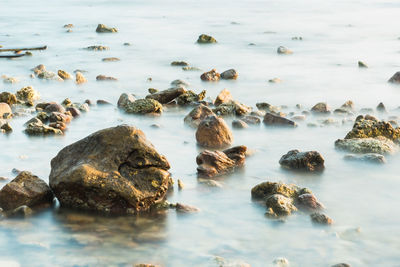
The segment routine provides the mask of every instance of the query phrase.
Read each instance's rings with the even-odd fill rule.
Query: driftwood
[[[27,55],[25,54],[12,54],[10,55],[0,55],[0,58],[17,58],[22,57]]]
[[[43,47],[39,47],[23,48],[0,48],[0,52],[16,52],[20,51],[35,50],[46,50],[47,48],[47,46],[41,46]]]

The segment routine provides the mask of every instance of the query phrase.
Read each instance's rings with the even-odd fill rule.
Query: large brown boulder
[[[147,210],[154,204],[163,200],[168,188],[170,177],[168,170],[170,166],[166,158],[158,153],[153,146],[146,138],[142,131],[134,127],[126,125],[121,125],[98,131],[62,149],[51,162],[50,185],[59,201],[61,206],[85,210],[90,210],[104,213],[123,214],[132,214]]]
[[[203,147],[212,148],[222,148],[230,145],[233,140],[233,136],[228,126],[223,119],[218,117],[215,115],[211,115],[202,120],[199,125],[196,132],[196,139],[198,144]]]
[[[214,115],[213,111],[208,107],[202,104],[201,104],[196,107],[184,118],[184,122],[191,127],[196,128],[197,128],[201,121],[205,118],[210,115]]]
[[[28,171],[24,171],[19,173],[17,177],[3,187],[0,191],[0,207],[5,211],[13,210],[21,206],[25,205],[31,207],[33,207],[45,204],[51,204],[54,198],[54,196],[48,185],[42,180]]]
[[[299,169],[299,170],[314,171],[324,170],[324,159],[320,153],[316,151],[311,151],[301,152],[298,150],[290,150],[287,154],[283,155],[279,161],[280,165],[285,168],[294,170]]]

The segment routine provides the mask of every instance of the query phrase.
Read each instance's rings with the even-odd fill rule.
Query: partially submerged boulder
[[[156,92],[152,94],[146,96],[146,99],[152,99],[156,100],[162,104],[165,104],[170,102],[178,97],[183,94],[187,92],[184,88],[172,88],[165,90]]]
[[[314,171],[318,171],[324,169],[324,159],[320,153],[316,151],[301,152],[298,150],[290,150],[287,154],[283,155],[279,161],[279,164],[283,167],[288,169],[299,170]]]
[[[223,89],[218,95],[215,100],[214,103],[215,106],[218,106],[222,104],[227,103],[233,100],[233,98],[229,90],[225,89]]]
[[[297,127],[297,124],[293,121],[283,117],[270,113],[266,113],[264,117],[263,122],[265,125],[272,126],[282,126],[293,127]]]
[[[241,116],[247,114],[251,112],[251,108],[237,101],[232,100],[230,101],[219,105],[212,111],[216,114],[222,116],[230,116],[234,115]]]
[[[234,69],[231,69],[227,70],[221,73],[220,77],[223,79],[227,79],[225,80],[232,79],[237,79],[238,75],[237,71]]]
[[[339,139],[335,141],[335,147],[339,149],[354,153],[368,153],[389,154],[393,153],[397,151],[397,147],[391,140],[381,136],[379,136],[375,138],[361,138],[343,139]]]
[[[277,49],[277,53],[280,54],[293,54],[293,52],[289,49],[288,48],[283,46],[279,46]]]
[[[368,153],[360,155],[356,154],[348,154],[344,156],[344,159],[350,161],[368,162],[369,163],[383,164],[387,162],[386,161],[385,156],[375,153]]]
[[[217,43],[216,39],[213,37],[205,34],[201,34],[198,38],[197,43],[202,44],[204,44]]]
[[[49,186],[42,180],[28,171],[24,171],[19,173],[17,177],[4,186],[0,191],[0,207],[5,211],[13,210],[21,206],[25,205],[31,208],[41,205],[47,204],[51,204],[53,200],[54,196]]]
[[[121,107],[128,113],[139,114],[147,114],[151,113],[154,114],[158,114],[162,113],[163,109],[161,104],[157,101],[153,99],[139,99],[132,102],[127,102],[125,106]]]
[[[99,33],[115,33],[119,31],[115,28],[105,26],[107,25],[102,24],[98,24],[97,29],[96,27],[96,32]]]
[[[395,73],[388,81],[390,83],[400,84],[400,71],[399,71]]]
[[[222,148],[230,145],[233,141],[233,136],[228,126],[223,119],[218,117],[215,115],[210,115],[201,121],[197,129],[196,134],[196,139],[198,144],[203,147],[212,148]]]
[[[311,110],[312,112],[317,113],[323,114],[327,114],[331,113],[331,109],[330,108],[327,104],[328,103],[321,102],[316,104],[311,108]]]
[[[76,80],[75,78],[76,84],[82,84],[87,82],[87,80],[82,73],[78,71],[77,73],[76,71]]]
[[[170,177],[168,170],[170,166],[166,158],[158,153],[153,146],[146,138],[142,131],[132,126],[122,125],[115,127],[107,128],[94,133],[85,138],[70,145],[61,150],[51,162],[50,186],[60,202],[60,206],[84,210],[90,210],[104,213],[123,214],[132,214],[147,210],[156,203],[162,201],[168,189]]]
[[[184,122],[191,127],[196,128],[198,127],[201,121],[205,118],[210,115],[214,115],[213,111],[208,107],[202,104],[201,104],[196,107],[184,118]]]
[[[220,74],[215,70],[217,69],[213,69],[209,71],[204,73],[200,76],[201,80],[206,81],[219,81],[220,79]]]
[[[64,80],[72,79],[72,75],[67,72],[63,70],[58,70],[58,72],[57,73],[60,78]]]
[[[41,121],[40,120],[36,120],[36,121],[28,123],[24,132],[29,135],[63,135],[63,131],[60,130],[60,129],[49,126],[45,124]]]
[[[214,151],[206,150],[200,153],[196,158],[196,162],[199,166],[197,167],[197,171],[199,176],[212,177],[218,176],[232,172],[237,168],[239,168],[243,166],[245,162],[245,156],[247,149],[245,146],[238,146],[222,151]]]
[[[12,111],[10,107],[7,103],[0,103],[0,119],[2,119],[5,115],[10,114],[12,114]]]
[[[185,93],[181,94],[180,96],[176,98],[178,105],[184,106],[185,105],[194,104],[192,103],[197,103],[205,98],[206,92],[206,90],[201,91],[198,95],[194,92],[190,90]]]
[[[123,93],[119,98],[118,103],[117,101],[117,106],[120,108],[125,109],[134,102],[135,102],[136,98],[131,94],[127,93]]]
[[[310,217],[313,223],[324,225],[329,225],[333,224],[333,220],[329,217],[326,215],[322,213],[317,212],[315,213],[310,214]]]

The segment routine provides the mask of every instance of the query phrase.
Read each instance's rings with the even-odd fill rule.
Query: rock
[[[339,109],[335,109],[333,112],[334,114],[339,115],[355,115],[352,112],[344,108],[337,108]]]
[[[9,218],[10,217],[23,217],[23,218],[31,216],[33,214],[33,210],[29,207],[25,205],[23,205],[11,211],[7,214]]]
[[[380,102],[376,108],[376,109],[378,112],[387,113],[385,105],[381,102]]]
[[[98,51],[109,50],[110,48],[106,46],[96,45],[92,46],[90,46],[85,49],[87,50]]]
[[[78,107],[80,111],[87,112],[90,110],[89,105],[90,104],[84,103],[78,106]]]
[[[19,173],[17,177],[4,186],[0,191],[0,206],[3,210],[7,211],[15,209],[23,205],[29,206],[30,208],[40,205],[47,204],[51,204],[54,197],[52,192],[47,184],[42,180],[36,176],[29,172],[25,171]]]
[[[154,113],[154,114],[158,113],[162,113],[163,109],[161,104],[157,101],[153,99],[138,99],[131,103],[127,103],[125,107],[122,108],[128,113],[141,114]]]
[[[55,112],[64,113],[66,112],[65,108],[61,105],[56,103],[51,103],[45,107],[44,111],[48,113]]]
[[[238,75],[237,71],[234,69],[230,69],[228,70],[227,70],[221,73],[220,76],[223,79],[237,79]]]
[[[313,223],[325,225],[329,225],[333,224],[333,220],[326,215],[321,213],[313,213],[309,215]]]
[[[104,105],[102,106],[109,105],[113,105],[111,103],[107,101],[102,99],[98,99],[96,102],[97,105]]]
[[[160,155],[146,138],[143,132],[137,128],[123,125],[98,131],[81,140],[70,145],[61,150],[51,162],[50,186],[57,197],[61,206],[85,210],[91,210],[105,213],[122,214],[130,214],[147,210],[156,203],[162,201],[168,189],[170,175],[167,170],[171,167],[165,157]]]
[[[13,77],[9,77],[5,75],[2,75],[1,78],[2,78],[4,83],[12,84],[20,82],[19,81],[18,79]]]
[[[301,193],[307,189],[303,189],[293,184],[286,184],[279,182],[271,182],[267,181],[257,185],[256,186],[252,188],[251,193],[253,199],[260,200],[265,200],[270,196],[276,194],[280,194],[287,197],[291,198],[295,198],[296,197]]]
[[[113,62],[120,61],[120,59],[116,57],[106,57],[108,58],[103,58],[102,61],[105,62]]]
[[[318,103],[311,108],[311,111],[315,113],[328,114],[331,112],[330,109],[330,107],[325,103],[322,102]]]
[[[4,132],[9,133],[13,131],[12,127],[11,126],[7,121],[6,123],[2,124],[0,128],[0,129],[6,131]],[[1,110],[1,106],[0,108]]]
[[[304,115],[293,115],[291,118],[291,120],[296,121],[302,121],[306,120],[306,116]]]
[[[386,160],[384,156],[380,154],[374,153],[369,153],[365,154],[359,155],[352,154],[348,154],[344,156],[345,161],[346,160],[353,161],[370,162],[371,163],[382,164],[386,163]]]
[[[169,89],[157,92],[154,93],[146,96],[146,99],[152,99],[156,100],[162,104],[165,104],[170,102],[178,97],[183,94],[187,92],[184,88],[171,88]]]
[[[280,54],[293,54],[293,52],[287,48],[283,46],[279,46],[277,50],[277,53]]]
[[[261,123],[261,119],[259,117],[250,115],[246,115],[242,117],[241,120],[248,124],[253,125],[257,125]]]
[[[390,140],[381,136],[374,138],[361,138],[343,139],[339,139],[335,141],[335,147],[340,149],[354,153],[368,153],[389,154],[393,153],[397,150],[397,146]]]
[[[62,81],[62,80],[56,73],[49,71],[44,71],[40,72],[37,76],[38,78],[46,80],[58,80]]]
[[[213,69],[209,71],[204,73],[200,76],[201,80],[206,81],[219,81],[220,77],[220,74],[215,70],[217,69]]]
[[[60,121],[57,121],[49,123],[49,127],[50,127],[61,130],[63,133],[67,128],[67,127],[66,123]]]
[[[247,123],[242,120],[238,119],[240,120],[233,120],[232,123],[232,127],[238,129],[242,129],[247,128],[249,127]]]
[[[223,89],[218,95],[215,100],[214,103],[215,106],[218,106],[224,103],[228,103],[233,100],[233,98],[229,90],[225,89]]]
[[[316,151],[301,152],[298,150],[290,150],[287,154],[283,155],[279,161],[279,164],[283,167],[289,169],[297,169],[309,171],[318,171],[324,169],[324,159],[320,153]]]
[[[188,67],[182,67],[182,70],[187,71],[201,71],[201,69],[200,68],[187,66]]]
[[[368,68],[368,67],[364,62],[360,61],[358,61],[358,67],[361,68]]]
[[[39,93],[35,90],[34,90],[32,86],[29,86],[22,88],[16,92],[16,95],[17,99],[22,100],[20,101],[32,102],[39,99],[40,97]]]
[[[324,207],[322,203],[320,203],[312,193],[306,193],[299,195],[297,198],[297,206],[301,209],[308,211],[312,211],[324,209]]]
[[[290,265],[289,261],[285,258],[278,258],[274,260],[273,263],[275,266],[280,267],[289,267]]]
[[[213,37],[205,34],[201,34],[198,38],[197,43],[202,44],[217,43],[216,39]]]
[[[237,101],[231,101],[233,100],[229,101],[229,102],[221,104],[214,109],[213,110],[214,113],[218,115],[225,116],[234,115],[241,116],[247,114],[251,112],[251,108],[244,105],[245,104],[240,103]]]
[[[208,177],[213,177],[222,175],[233,172],[236,169],[244,166],[247,147],[243,146],[238,146],[222,151],[214,151],[206,150],[200,153],[196,158],[196,163],[198,164],[197,171],[199,176]]]
[[[268,80],[268,82],[273,83],[278,83],[282,82],[281,79],[277,78],[273,78],[273,79]]]
[[[214,115],[213,111],[208,107],[202,104],[200,104],[192,110],[189,114],[185,116],[184,121],[186,124],[194,128],[197,128],[201,121],[205,118],[210,115]]]
[[[189,66],[189,64],[187,62],[183,61],[173,61],[172,63],[171,61],[171,66]]]
[[[7,103],[0,103],[0,119],[3,118],[4,115],[7,114],[12,114],[12,111],[10,107]]]
[[[400,128],[394,128],[390,123],[383,121],[379,121],[373,117],[368,115],[364,116],[360,115],[356,119],[352,129],[345,137],[345,139],[360,138],[376,137],[381,136],[385,137],[391,140],[396,143],[400,142]]]
[[[39,120],[39,121],[29,123],[24,131],[26,134],[31,135],[62,135],[63,133],[61,130],[48,126],[44,124]]]
[[[214,115],[210,115],[201,121],[197,129],[196,134],[196,139],[198,144],[203,147],[214,148],[220,148],[225,147],[229,145],[233,142],[233,137],[231,132],[229,128],[223,119],[218,117]]]
[[[5,103],[6,103],[10,106],[12,106],[12,105],[17,103],[17,99],[16,95],[13,94],[9,92],[2,92],[0,95],[0,102]]]
[[[342,108],[350,111],[354,111],[355,107],[354,103],[352,102],[354,101],[349,100],[345,102],[341,107]]]
[[[72,107],[68,107],[67,110],[68,113],[69,111],[74,118],[76,117],[79,117],[81,114],[80,110],[78,108]]]
[[[150,94],[153,94],[158,92],[160,90],[153,88],[149,88],[148,91]]]
[[[58,112],[51,112],[49,116],[49,121],[52,122],[58,122],[69,123],[71,120],[71,116]]]
[[[151,264],[145,264],[141,263],[139,264],[135,264],[134,267],[160,267],[162,266]]]
[[[263,122],[265,125],[272,126],[284,126],[293,127],[297,127],[297,125],[295,122],[283,117],[271,114],[272,113],[266,113],[264,117]]]
[[[97,77],[96,75],[96,80],[99,81],[117,81],[118,79],[114,77],[103,75],[98,75]]]
[[[293,204],[293,200],[291,198],[284,196],[280,194],[273,194],[266,199],[266,206],[271,209],[273,213],[269,215],[284,216],[290,215],[293,211],[297,211],[297,207]]]
[[[72,28],[75,26],[72,24],[66,24],[62,27],[67,28]]]
[[[97,29],[96,27],[96,32],[99,33],[115,33],[119,31],[115,28],[108,27],[103,24],[98,24]]]
[[[76,79],[75,79],[77,84],[82,84],[87,82],[87,80],[83,75],[81,72],[76,72]]]
[[[335,264],[330,267],[351,267],[349,264],[345,263],[337,263],[339,264]]]
[[[190,85],[189,83],[185,81],[180,79],[175,79],[177,80],[173,80],[170,84],[176,88],[182,88],[180,87],[186,88],[184,87],[189,87]]]
[[[117,105],[120,108],[124,109],[128,106],[134,104],[132,103],[136,101],[136,98],[131,94],[123,93],[119,98]]]
[[[193,206],[183,204],[179,203],[178,204],[177,202],[175,207],[177,212],[184,213],[190,213],[199,212],[199,209]]]
[[[178,189],[181,190],[185,187],[184,186],[183,182],[179,179],[178,180]]]
[[[72,101],[68,98],[67,98],[63,100],[61,104],[66,107],[68,107],[72,105]]]
[[[206,91],[204,90],[198,94],[194,93],[194,92],[190,90],[185,93],[181,95],[177,98],[177,101],[178,105],[182,105],[180,106],[187,105],[192,103],[196,103],[204,99],[206,94]]]
[[[59,77],[64,80],[72,79],[71,73],[70,75],[68,72],[62,70],[58,70],[58,72],[57,72]]]
[[[41,72],[46,71],[46,67],[42,64],[38,65],[31,70],[37,75],[39,75]]]
[[[292,37],[292,40],[300,40],[300,41],[304,39],[300,36],[301,37]]]
[[[398,72],[397,72],[387,81],[390,83],[398,83],[396,84],[400,83],[400,71]]]

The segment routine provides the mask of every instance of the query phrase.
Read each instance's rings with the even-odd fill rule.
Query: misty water
[[[372,113],[379,118],[396,120],[400,114],[400,87],[386,82],[394,73],[400,70],[400,2],[392,0],[319,1],[309,0],[281,1],[76,1],[18,1],[2,0],[0,4],[0,45],[6,47],[49,46],[45,51],[33,51],[33,56],[0,61],[0,74],[15,77],[20,81],[14,84],[1,84],[1,91],[15,92],[25,86],[31,85],[41,94],[41,101],[61,102],[67,97],[76,102],[101,99],[111,102],[112,106],[92,106],[89,111],[71,122],[64,136],[30,137],[23,133],[24,123],[35,115],[14,118],[10,121],[13,131],[10,135],[0,134],[0,176],[14,178],[11,169],[28,170],[48,182],[51,159],[64,147],[100,129],[126,123],[138,127],[171,164],[171,173],[174,180],[180,179],[186,186],[182,191],[175,189],[168,197],[168,201],[188,204],[199,208],[200,212],[192,214],[177,214],[173,209],[163,214],[126,217],[105,217],[52,208],[25,219],[7,219],[0,221],[0,266],[131,266],[137,263],[151,263],[163,266],[219,266],[218,257],[225,259],[225,265],[247,263],[253,266],[272,266],[275,259],[283,257],[289,260],[291,266],[329,266],[342,262],[355,266],[400,266],[400,217],[398,211],[400,200],[400,155],[386,156],[387,164],[381,165],[344,161],[344,152],[335,149],[334,143],[351,129],[356,115],[347,117],[334,115],[318,116],[311,115],[296,128],[270,128],[260,125],[241,130],[233,129],[234,145],[244,145],[254,152],[247,160],[243,170],[216,179],[222,187],[213,187],[200,183],[197,177],[195,157],[203,150],[196,145],[195,130],[184,125],[183,118],[192,108],[167,108],[160,117],[128,115],[118,110],[116,104],[121,93],[132,93],[139,97],[146,97],[148,88],[167,89],[175,78],[185,80],[195,92],[207,91],[207,100],[211,101],[226,87],[235,99],[254,108],[259,101],[278,106],[283,105],[282,112],[300,114],[318,102],[326,102],[333,108],[339,108],[346,100],[352,100],[357,108],[374,108],[383,101],[389,113]],[[326,207],[325,211],[334,221],[333,226],[323,227],[312,224],[308,213],[297,212],[282,222],[264,217],[265,207],[251,201],[251,187],[268,180],[292,183],[309,188]],[[292,149],[319,151],[325,159],[325,171],[314,174],[285,171],[278,163],[281,156]],[[77,86],[73,81],[57,82],[30,78],[31,68],[43,63],[52,72],[62,68],[72,74],[75,69],[85,70],[88,83]],[[234,67],[239,73],[238,80],[209,83],[200,81],[200,74],[214,68],[221,72]],[[187,71],[169,65],[174,60],[184,60],[203,71]],[[219,43],[212,45],[200,45],[195,42],[201,33],[211,34]],[[94,31],[99,22],[119,29],[116,34],[99,34]],[[118,78],[118,82],[97,82],[95,76],[103,74]],[[111,48],[106,51],[89,51],[82,49],[92,45],[105,45]],[[282,45],[294,51],[293,55],[277,55],[276,48]],[[104,57],[119,57],[119,62],[102,62]],[[361,60],[370,67],[361,70],[356,63]],[[62,26],[69,23],[75,24],[70,33]],[[268,83],[274,77],[280,78],[282,83]],[[335,122],[326,126],[321,122],[329,118]],[[308,123],[316,123],[318,127],[307,127]],[[229,126],[234,118],[226,117]],[[291,40],[300,36],[303,40]]]

